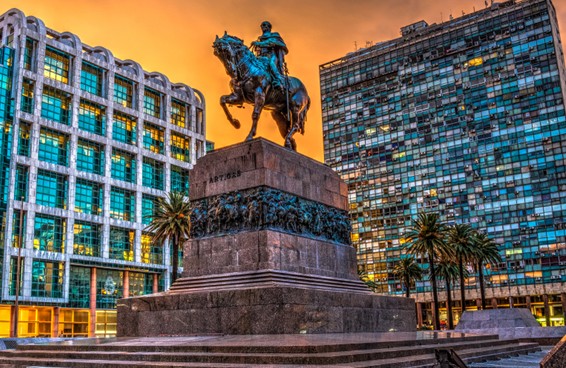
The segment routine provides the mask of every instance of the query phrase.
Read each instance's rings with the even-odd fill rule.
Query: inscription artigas
[[[238,170],[236,171],[224,174],[214,176],[209,178],[209,183],[214,183],[223,181],[235,178],[241,176],[241,172],[242,171]]]

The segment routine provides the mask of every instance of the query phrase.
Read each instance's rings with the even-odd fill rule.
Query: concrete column
[[[514,308],[514,300],[513,296],[510,295],[509,298],[509,306],[510,308]]]
[[[89,310],[90,318],[89,325],[90,323],[89,330],[89,337],[95,337],[96,325],[96,298],[97,294],[96,289],[97,289],[96,284],[97,276],[96,278],[97,271],[96,267],[91,267],[90,290],[90,306]]]
[[[550,325],[550,314],[549,301],[548,294],[543,294],[544,310],[544,314],[546,322],[546,326],[549,327]]]
[[[477,298],[476,300],[476,304],[477,310],[481,310],[482,309],[481,298]]]
[[[51,337],[59,337],[59,327],[60,311],[60,307],[54,307],[53,319],[52,326],[52,332]]]
[[[491,300],[491,304],[493,309],[497,309],[497,300],[496,298],[492,298]]]
[[[526,306],[531,312],[532,314],[531,305],[531,299],[530,295],[527,295],[526,298]]]
[[[153,285],[152,292],[154,293],[158,293],[158,274],[153,274]],[[564,298],[563,299],[564,301]]]
[[[414,304],[416,304],[417,322],[417,327],[420,328],[421,328],[423,324],[422,311],[422,303],[418,302]]]
[[[129,296],[129,271],[127,270],[125,270],[123,274],[123,298],[128,298]]]

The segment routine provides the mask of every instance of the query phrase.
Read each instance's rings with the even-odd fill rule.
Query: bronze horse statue
[[[245,103],[254,105],[252,116],[252,126],[246,140],[251,140],[256,134],[258,120],[263,109],[271,110],[271,115],[277,124],[280,134],[285,140],[285,147],[296,151],[296,143],[293,136],[297,131],[304,135],[304,126],[307,112],[310,106],[310,99],[304,85],[299,79],[292,77],[285,77],[286,81],[283,91],[272,87],[272,77],[267,68],[250,50],[241,39],[225,34],[220,39],[217,35],[213,45],[214,53],[221,61],[231,79],[230,84],[232,94],[221,96],[220,103],[229,121],[236,129],[240,129],[240,122],[232,116],[228,109],[227,105],[234,105],[240,107]]]

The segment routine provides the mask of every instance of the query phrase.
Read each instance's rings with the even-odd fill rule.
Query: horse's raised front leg
[[[241,125],[239,121],[233,117],[228,108],[227,105],[242,105],[243,101],[243,97],[241,95],[234,93],[229,95],[225,95],[221,96],[220,100],[220,104],[228,119],[231,124],[237,129],[239,129]]]
[[[254,109],[252,115],[252,126],[250,131],[246,139],[248,141],[253,139],[256,134],[257,126],[261,113],[265,103],[265,89],[261,86],[256,88],[254,96]]]

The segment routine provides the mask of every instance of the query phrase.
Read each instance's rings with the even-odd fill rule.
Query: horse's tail
[[[310,97],[307,96],[307,103],[304,109],[300,112],[299,117],[299,124],[300,124],[299,128],[299,132],[304,136],[305,130],[306,115],[310,107],[311,101]]]

